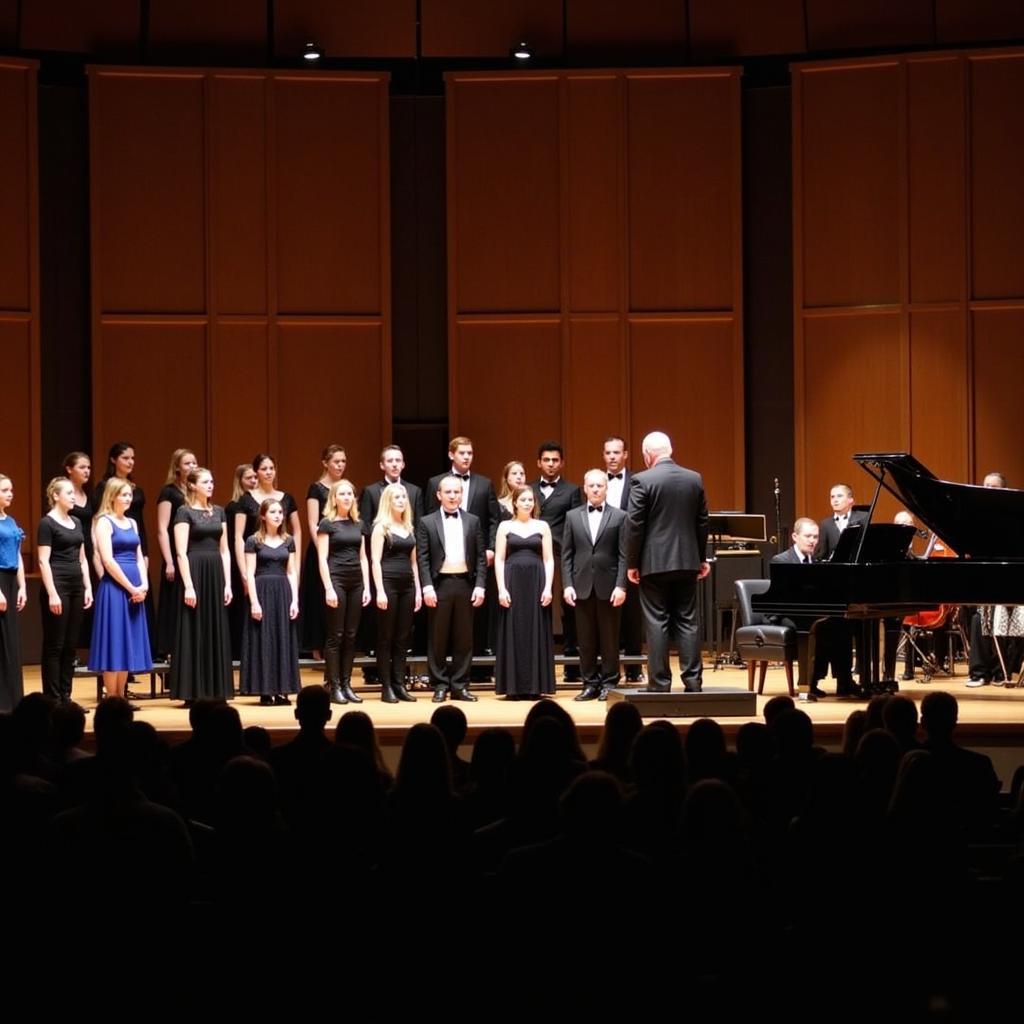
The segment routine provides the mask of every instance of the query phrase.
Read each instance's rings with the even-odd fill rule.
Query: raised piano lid
[[[990,561],[1024,560],[1024,489],[994,488],[940,480],[910,453],[857,453],[852,458],[894,496],[925,526],[936,534],[962,558]]]

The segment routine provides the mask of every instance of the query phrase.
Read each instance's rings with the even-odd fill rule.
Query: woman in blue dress
[[[13,484],[9,477],[0,473],[0,713],[11,712],[23,695],[23,686],[19,636],[16,614],[24,609],[27,593],[21,548],[24,532],[7,512],[13,500]]]
[[[147,672],[151,666],[151,649],[145,611],[148,583],[137,525],[128,515],[133,499],[133,486],[116,476],[106,481],[94,522],[95,547],[104,571],[97,588],[88,668],[103,675],[106,696],[125,696],[129,672]]]

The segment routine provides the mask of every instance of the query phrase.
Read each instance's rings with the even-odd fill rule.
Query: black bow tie
[[[595,512],[599,513],[603,511],[603,505],[599,506],[590,506],[588,511],[592,513]]]
[[[458,511],[450,512],[445,509],[444,514],[445,518],[453,518],[458,519],[459,515]]]
[[[624,476],[623,472],[620,472],[616,474],[608,474],[608,480],[623,480]]]
[[[459,479],[465,482],[470,480],[470,475],[466,474],[452,473],[451,476],[455,478]]]
[[[842,520],[848,519],[848,515],[836,515],[834,518],[837,523],[841,521]]]

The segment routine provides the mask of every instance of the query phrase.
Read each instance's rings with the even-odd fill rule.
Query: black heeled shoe
[[[330,695],[330,702],[333,704],[344,705],[349,703],[340,685],[335,685],[331,688]]]
[[[403,685],[397,684],[392,686],[392,691],[396,699],[403,702],[416,702],[417,698],[411,695]]]
[[[341,692],[347,702],[357,704],[363,703],[362,698],[354,693],[349,682],[347,680],[341,684]]]
[[[291,702],[287,695],[281,694],[275,694],[272,699],[275,706],[290,706]]]

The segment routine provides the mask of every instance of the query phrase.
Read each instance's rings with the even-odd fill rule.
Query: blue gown
[[[127,591],[106,572],[98,584],[94,606],[93,625],[88,664],[90,671],[142,672],[151,669],[151,653],[145,603],[133,603]],[[122,528],[108,515],[112,528],[111,544],[114,559],[132,584],[138,586],[141,582],[137,561],[140,538],[134,527]]]

